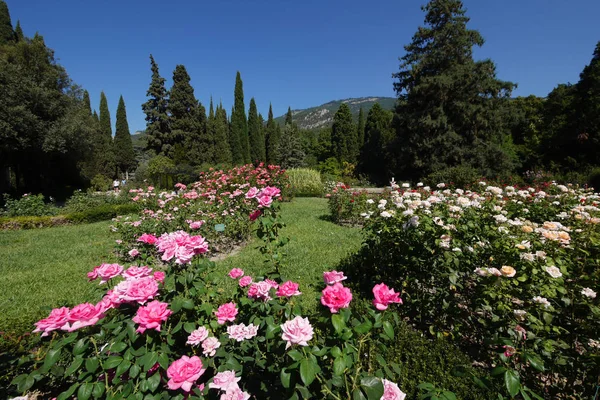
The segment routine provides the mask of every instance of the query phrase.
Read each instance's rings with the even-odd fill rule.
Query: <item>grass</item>
[[[85,301],[98,301],[101,295],[96,284],[87,282],[86,273],[101,262],[116,261],[111,253],[116,236],[109,232],[110,221],[92,224],[30,230],[0,232],[0,314],[0,331],[21,333],[33,330],[33,323],[46,316],[51,308],[62,306],[72,306]],[[322,288],[322,272],[336,267],[341,259],[358,249],[361,242],[360,229],[339,226],[327,220],[327,200],[320,198],[297,198],[292,203],[282,203],[282,217],[286,225],[281,234],[291,239],[285,249],[287,256],[282,272],[282,280],[292,280],[300,284],[300,289],[306,296],[299,297],[304,307],[315,308],[317,295]],[[259,239],[253,239],[238,253],[218,262],[216,266],[222,277],[218,284],[224,288],[223,296],[235,289],[236,282],[225,276],[232,267],[242,268],[248,274],[254,277],[262,276],[268,269],[258,249]]]
[[[0,331],[20,333],[32,331],[34,322],[46,316],[51,308],[64,305],[72,306],[85,301],[96,301],[100,296],[96,284],[89,283],[86,278],[86,273],[100,263],[114,260],[110,253],[116,238],[109,230],[110,221],[91,224],[29,230],[0,232],[0,309]]]

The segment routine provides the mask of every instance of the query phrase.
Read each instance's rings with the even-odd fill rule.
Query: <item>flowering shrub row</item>
[[[367,199],[360,205],[366,238],[362,251],[349,262],[346,272],[366,293],[374,283],[383,281],[402,289],[405,305],[402,310],[413,326],[432,334],[451,338],[468,351],[474,362],[501,378],[505,394],[527,398],[533,396],[531,389],[550,398],[566,398],[566,393],[577,398],[590,398],[594,390],[600,366],[600,311],[597,295],[600,284],[599,252],[600,236],[600,196],[590,191],[563,185],[549,185],[544,191],[532,188],[496,187],[481,182],[478,188],[467,191],[459,189],[449,190],[442,183],[436,188],[420,187],[397,187],[378,199]]]

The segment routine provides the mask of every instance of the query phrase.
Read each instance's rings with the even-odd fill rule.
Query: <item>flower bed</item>
[[[551,184],[545,190],[490,187],[483,182],[470,191],[446,189],[442,183],[434,190],[427,188],[398,188],[376,200],[360,199],[364,203],[357,206],[361,211],[366,238],[361,252],[349,261],[345,271],[366,294],[374,283],[382,281],[402,289],[404,301],[403,310],[411,325],[431,334],[451,338],[469,353],[473,361],[501,379],[503,390],[511,396],[532,397],[530,389],[549,398],[590,398],[594,391],[600,368],[600,310],[596,293],[600,286],[600,214],[598,194],[583,189]]]

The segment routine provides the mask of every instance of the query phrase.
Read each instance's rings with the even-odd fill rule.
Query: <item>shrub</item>
[[[100,206],[124,204],[129,203],[129,199],[123,194],[126,192],[125,188],[121,188],[121,195],[116,196],[112,193],[103,193],[99,194],[91,193],[87,193],[79,190],[73,193],[73,195],[66,201],[65,206],[61,211],[66,214],[86,211]]]
[[[323,193],[323,185],[320,174],[318,171],[306,168],[293,168],[286,171],[292,193],[294,197],[320,197]]]
[[[453,167],[437,171],[430,174],[424,178],[424,182],[434,187],[438,184],[441,183],[455,187],[463,188],[475,184],[481,180],[481,173],[476,169],[466,165],[462,165]]]
[[[99,174],[95,176],[94,177],[90,182],[91,188],[92,190],[104,192],[108,191],[111,188],[112,182],[109,178],[103,175]]]
[[[600,168],[594,168],[589,174],[587,178],[587,182],[590,187],[599,192],[600,192]]]
[[[31,216],[22,216],[18,217],[0,217],[0,230],[8,230],[31,229],[58,226],[69,224],[70,221],[64,216],[43,216],[39,217]]]
[[[5,204],[4,209],[4,215],[9,217],[24,216],[44,216],[55,215],[57,212],[57,208],[52,204],[47,204],[44,200],[44,196],[41,194],[34,195],[30,194],[24,194],[20,199],[12,199],[8,194],[4,194],[4,200]]]
[[[135,204],[126,204],[114,205],[107,204],[99,206],[84,211],[71,213],[65,216],[67,220],[73,223],[91,223],[108,220],[116,217],[119,215],[125,215],[135,213],[139,211],[139,206]]]

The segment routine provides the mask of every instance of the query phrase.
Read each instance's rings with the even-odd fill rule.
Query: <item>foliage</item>
[[[296,168],[304,165],[305,154],[302,148],[297,128],[292,124],[288,124],[284,127],[280,139],[279,137],[278,158],[278,164],[285,168]]]
[[[216,165],[223,164],[232,164],[232,150],[230,146],[230,130],[228,121],[226,111],[220,103],[216,110],[215,117],[214,144],[215,142],[215,161]]]
[[[345,103],[342,103],[334,116],[334,120],[331,132],[331,144],[334,157],[338,159],[339,162],[347,161],[348,162],[355,162],[358,155],[358,141],[356,135],[356,128],[353,122],[349,106]]]
[[[393,140],[393,133],[391,128],[392,114],[382,109],[378,103],[375,103],[368,114],[365,126],[363,130],[364,134],[364,143],[361,149],[358,167],[360,172],[367,175],[372,182],[383,183],[388,182],[392,167],[388,151],[389,146]]]
[[[111,187],[112,183],[111,179],[104,175],[100,174],[98,174],[91,180],[90,185],[92,190],[104,192],[108,191]]]
[[[323,195],[323,185],[320,174],[318,171],[306,168],[293,168],[286,171],[292,193],[294,197],[319,197]]]
[[[259,119],[255,99],[251,97],[248,116],[248,131],[250,150],[250,161],[257,164],[266,161],[266,146],[265,139],[263,135],[262,125]]]
[[[119,100],[116,117],[116,130],[113,145],[115,157],[115,162],[118,170],[123,173],[134,170],[136,165],[135,155],[131,139],[124,100],[122,95]]]
[[[265,134],[266,146],[266,158],[268,164],[275,164],[279,158],[278,150],[279,146],[280,138],[280,134],[279,125],[274,121],[273,116],[272,105],[270,104]]]
[[[423,179],[425,183],[434,186],[441,182],[443,182],[452,187],[461,188],[470,187],[482,180],[481,173],[476,169],[467,165],[461,165],[434,172]]]
[[[587,182],[591,188],[593,188],[595,191],[600,192],[600,168],[594,168],[589,174],[587,178]]]
[[[236,76],[236,80],[234,94],[234,105],[231,117],[231,125],[230,136],[231,150],[234,164],[239,165],[251,162],[250,158],[248,136],[248,126],[244,102],[243,84],[239,70]]]
[[[112,192],[99,194],[90,192],[76,191],[66,202],[63,210],[67,213],[78,212],[82,212],[99,206],[123,204],[129,201],[120,196],[115,196]]]
[[[150,85],[146,95],[149,99],[141,106],[146,116],[146,122],[147,146],[158,155],[168,155],[171,151],[172,144],[170,138],[169,118],[167,113],[168,101],[168,94],[165,85],[165,79],[160,76],[158,65],[151,54],[150,56],[152,76]]]
[[[49,204],[45,202],[44,195],[40,194],[34,195],[30,194],[26,194],[16,200],[12,198],[7,194],[3,194],[4,206],[4,210],[2,214],[9,217],[24,216],[45,216],[56,215],[57,211],[57,207],[53,204]]]
[[[172,188],[174,183],[172,182],[172,178],[171,174],[175,166],[172,160],[164,156],[157,156],[149,160],[148,164],[147,173],[153,182],[158,185],[162,188]]]
[[[112,178],[116,175],[116,162],[113,144],[112,127],[107,99],[105,93],[101,91],[99,122],[94,143],[94,150],[96,167],[99,172],[107,177]]]

